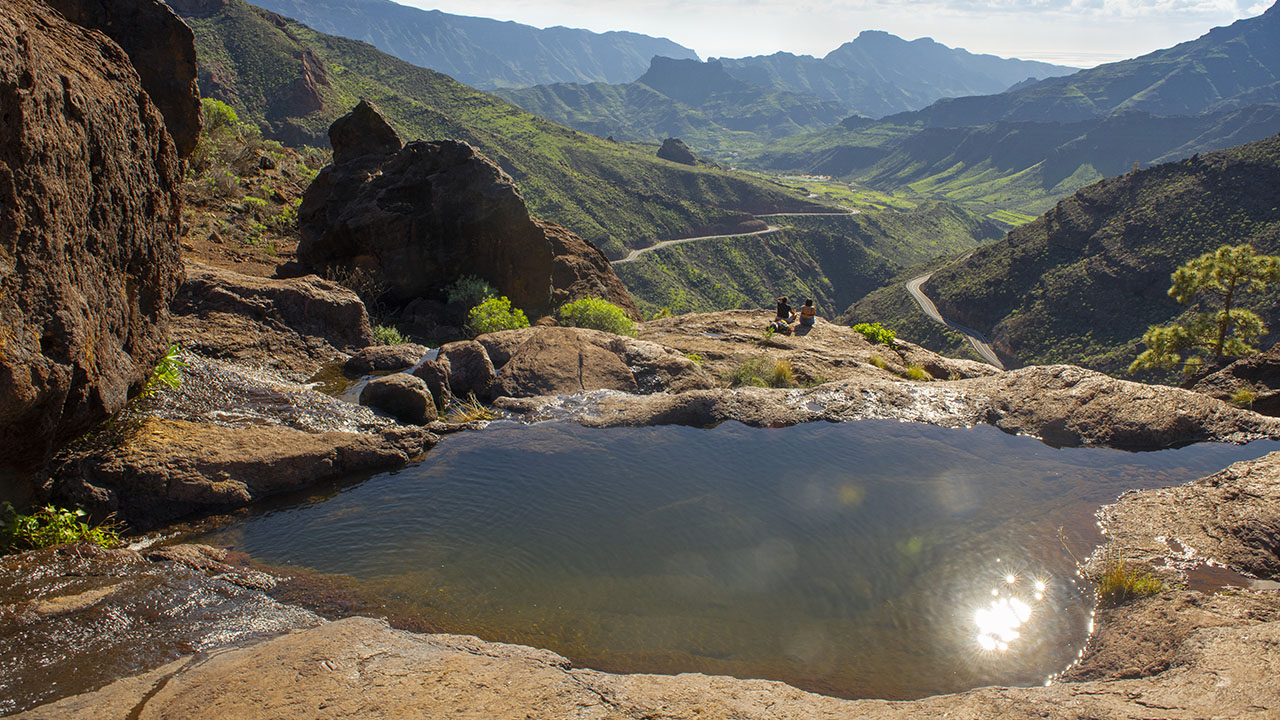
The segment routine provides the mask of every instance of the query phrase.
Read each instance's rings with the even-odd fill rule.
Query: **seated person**
[[[788,303],[788,298],[785,296],[777,298],[777,306],[776,319],[784,321],[788,323],[792,322],[795,318],[795,314],[791,309]]]
[[[800,325],[811,327],[814,325],[816,317],[816,308],[814,307],[812,299],[806,299],[800,311]]]

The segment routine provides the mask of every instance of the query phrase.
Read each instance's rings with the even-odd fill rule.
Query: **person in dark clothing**
[[[777,297],[777,306],[776,319],[789,323],[793,321],[795,316],[789,305],[787,296]]]

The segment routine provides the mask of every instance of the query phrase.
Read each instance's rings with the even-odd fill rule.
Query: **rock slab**
[[[178,241],[181,164],[162,115],[153,104],[127,54],[106,36],[74,24],[38,0],[6,0],[0,19],[0,438],[0,495],[23,503],[55,445],[82,433],[126,404],[130,388],[140,388],[168,344],[169,303],[182,277]]]

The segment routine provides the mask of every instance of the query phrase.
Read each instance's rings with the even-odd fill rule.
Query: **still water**
[[[810,690],[848,697],[910,698],[992,684],[1039,685],[1074,661],[1087,638],[1092,598],[1075,578],[1071,551],[1082,558],[1095,540],[1091,513],[1126,489],[1183,483],[1280,447],[1270,440],[1242,447],[1210,444],[1142,454],[1100,449],[1057,449],[991,428],[951,429],[889,420],[760,429],[729,423],[710,430],[679,427],[592,429],[561,423],[520,426],[499,422],[485,431],[448,437],[423,463],[343,488],[325,499],[279,505],[198,540],[246,551],[261,561],[353,576],[369,591],[405,602],[442,630],[549,648],[584,666],[627,672],[702,672],[782,680]]]

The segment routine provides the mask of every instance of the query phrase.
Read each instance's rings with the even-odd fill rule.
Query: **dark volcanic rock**
[[[375,342],[365,307],[353,291],[313,275],[285,280],[256,277],[193,262],[187,265],[188,276],[173,303],[174,337],[182,346],[216,358],[246,360],[277,369],[292,380],[307,379],[322,365]]]
[[[394,306],[405,306],[418,298],[439,296],[443,288],[464,275],[476,275],[490,282],[533,318],[547,314],[566,301],[592,296],[606,299],[638,317],[633,301],[600,250],[563,228],[532,219],[512,178],[466,143],[453,141],[413,142],[397,150],[399,140],[372,107],[364,103],[332,125],[335,163],[325,168],[305,193],[299,216],[298,260],[316,270],[338,267],[363,269],[387,290],[386,300]]]
[[[683,141],[677,138],[666,138],[657,153],[657,157],[675,162],[688,165],[696,165],[697,160],[693,153]]]
[[[495,367],[485,347],[476,341],[461,341],[441,346],[438,358],[439,364],[448,375],[448,383],[452,394],[463,399],[472,394],[482,398],[488,396],[489,389],[496,377]]]
[[[180,163],[160,112],[153,106],[125,52],[104,36],[73,24],[36,0],[6,0],[0,18],[0,438],[0,495],[23,500],[55,444],[81,433],[126,404],[129,387],[140,387],[168,342],[168,304],[182,276],[178,243]]]
[[[124,49],[138,73],[145,91],[164,117],[166,126],[182,157],[188,157],[196,146],[202,122],[193,32],[164,2],[157,0],[43,0],[74,23],[103,32]]]
[[[1192,390],[1225,401],[1231,401],[1238,391],[1245,390],[1254,394],[1252,402],[1245,405],[1256,412],[1273,416],[1280,416],[1280,344],[1265,352],[1238,360],[1196,382]]]
[[[406,373],[396,373],[376,378],[369,381],[360,394],[360,403],[383,411],[406,423],[422,425],[437,419],[435,402],[430,389],[424,380],[414,375]]]
[[[449,373],[449,369],[445,363],[423,358],[413,371],[413,375],[423,380],[429,389],[438,407],[443,407],[452,395]]]

